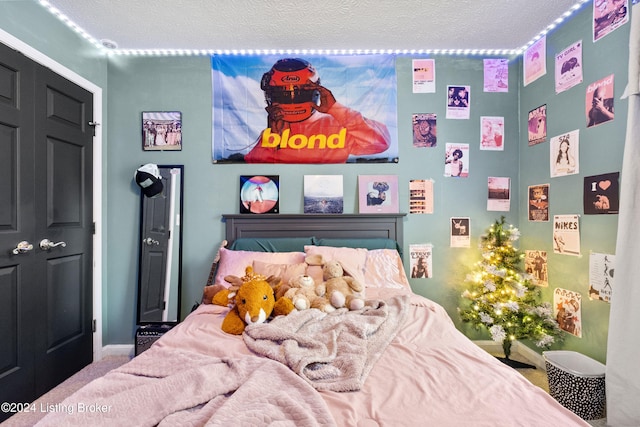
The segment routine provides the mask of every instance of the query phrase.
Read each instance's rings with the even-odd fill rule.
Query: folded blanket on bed
[[[278,317],[268,323],[251,325],[246,328],[243,337],[247,346],[256,353],[278,361],[284,364],[319,390],[344,391],[355,391],[361,388],[373,366],[404,323],[408,310],[409,296],[403,295],[382,301],[372,300],[367,301],[367,306],[361,310],[351,311],[340,309],[328,314],[315,309],[293,312],[286,316]]]
[[[336,426],[323,398],[312,387],[281,364],[267,359],[250,356],[233,359],[222,359],[191,352],[152,348],[130,362],[87,385],[58,405],[55,412],[48,413],[37,426],[175,426],[253,426],[257,425],[306,426]],[[153,357],[144,357],[153,353]]]

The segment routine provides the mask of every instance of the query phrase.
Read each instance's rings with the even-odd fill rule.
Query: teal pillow
[[[235,240],[228,249],[233,250],[238,250],[260,252],[304,252],[304,245],[313,245],[314,237],[307,237],[301,238],[293,237],[291,238],[240,238]]]

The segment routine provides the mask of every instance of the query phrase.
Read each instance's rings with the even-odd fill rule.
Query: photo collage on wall
[[[584,104],[575,107],[583,108],[585,133],[592,128],[605,125],[615,119],[614,101],[616,97],[614,84],[615,76],[609,73],[602,73],[599,78],[583,87],[584,73],[592,65],[583,63],[583,40],[577,40],[555,53],[555,67],[554,80],[555,94],[583,90]],[[582,207],[584,215],[618,214],[619,209],[619,171],[583,176]],[[552,181],[568,176],[580,174],[580,152],[589,146],[579,139],[588,137],[579,130],[570,128],[549,138],[549,168]],[[614,255],[591,250],[589,257],[589,284],[583,284],[583,291],[592,300],[609,302],[614,288]],[[562,255],[581,256],[580,215],[576,214],[553,215],[552,221],[553,231],[550,238],[553,254]],[[556,288],[554,292],[555,316],[564,331],[582,338],[582,291]],[[627,22],[629,9],[628,0],[621,0],[613,2],[601,1],[593,2],[593,42],[595,43]],[[529,184],[528,189],[528,221],[533,222],[550,222],[551,184]],[[524,86],[531,84],[546,74],[546,41],[544,37],[527,49],[523,56],[524,66]],[[555,118],[549,114],[546,103],[531,106],[528,115],[528,146],[532,147],[546,142],[549,122]],[[546,273],[549,260],[545,250],[527,249],[525,259],[527,271],[539,286],[549,286],[549,278]],[[601,68],[606,68],[605,64],[597,64]]]
[[[583,188],[582,212],[573,209],[568,213],[551,214],[552,187],[566,177],[584,174],[579,157],[590,144],[589,129],[614,122],[615,75],[605,72],[585,84],[586,71],[592,66],[583,54],[588,38],[572,41],[549,53],[546,37],[542,36],[529,46],[523,54],[523,86],[547,84],[552,95],[581,92],[576,108],[584,118],[584,122],[564,129],[554,122],[554,103],[539,99],[525,110],[527,131],[526,142],[530,150],[548,150],[549,181],[527,183],[527,221],[544,224],[548,231],[548,247],[525,249],[525,269],[537,286],[546,287],[554,285],[548,267],[560,256],[582,257],[580,215],[618,214],[619,205],[619,171],[580,177]],[[346,97],[367,116],[385,123],[391,134],[390,151],[369,157],[349,155],[348,163],[370,162],[398,162],[397,126],[411,126],[408,144],[421,153],[441,153],[443,179],[472,177],[471,160],[485,156],[498,156],[509,148],[506,130],[510,125],[501,114],[483,110],[473,125],[476,136],[467,140],[447,140],[449,122],[471,119],[472,85],[457,79],[437,85],[437,60],[432,58],[413,58],[410,64],[411,93],[416,97],[435,96],[443,103],[444,114],[429,108],[413,110],[397,123],[385,122],[381,118],[394,116],[391,111],[377,111],[374,105],[358,105],[354,96]],[[257,139],[229,145],[225,141],[241,141],[233,135],[219,135],[213,146],[215,163],[241,158],[233,154],[237,148],[247,151],[242,159],[245,163],[315,163],[294,158],[287,160],[264,157],[269,150],[264,150],[256,162],[250,150],[256,143],[290,148],[309,140],[310,135],[288,133],[264,135],[264,117],[257,117],[245,126]],[[357,211],[362,214],[397,213],[401,211],[398,176],[389,174],[357,176]],[[345,190],[343,175],[304,175],[303,212],[309,214],[344,214]],[[279,176],[263,176],[267,181],[259,181],[261,176],[243,175],[240,207],[241,213],[277,213],[279,209]],[[592,270],[588,287],[589,298],[609,302],[613,285],[613,254],[594,255],[590,254]],[[416,176],[408,181],[408,213],[412,215],[432,215],[435,211],[435,180],[428,176]],[[509,59],[487,57],[483,62],[483,94],[477,93],[476,98],[509,92]],[[581,337],[581,293],[574,288],[555,292],[563,311],[555,314],[567,332]],[[511,212],[511,176],[487,175],[486,212]],[[433,244],[411,242],[411,279],[433,277]],[[627,22],[627,0],[621,0],[617,19],[594,8],[593,34],[595,42]],[[462,215],[449,217],[449,247],[456,248],[471,248],[471,217]],[[337,77],[339,69],[335,58],[329,57],[314,61],[319,74]],[[258,79],[274,71],[272,58],[265,58],[252,66],[251,75]],[[378,82],[389,82],[396,77],[389,60],[375,65]],[[213,62],[213,72],[217,74],[233,68],[233,75],[241,75],[244,71]],[[362,93],[362,99],[375,99],[370,93]],[[332,86],[341,99],[344,91]],[[391,99],[397,94],[393,91],[383,95]],[[241,129],[241,125],[218,128]],[[327,133],[327,144],[335,137]],[[268,185],[274,195],[267,198]],[[348,86],[348,79],[342,77],[343,86]],[[548,77],[548,65],[554,68]],[[334,142],[339,142],[340,135],[336,134]],[[539,167],[546,171],[547,163]]]

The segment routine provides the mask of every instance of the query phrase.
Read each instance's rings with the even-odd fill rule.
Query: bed
[[[358,312],[341,309],[329,314],[313,309],[294,312],[260,325],[249,325],[242,336],[223,333],[220,325],[229,308],[203,303],[141,355],[77,391],[41,420],[40,425],[190,425],[395,426],[589,426],[520,374],[487,353],[459,332],[441,305],[412,292],[401,261],[403,214],[339,215],[224,215],[226,243],[218,252],[207,283],[219,283],[223,274],[241,274],[246,263],[285,275],[297,273],[307,254],[320,252],[326,258],[339,256],[349,274],[362,275],[368,305]],[[366,318],[364,327],[351,322]],[[286,334],[272,340],[273,331]]]

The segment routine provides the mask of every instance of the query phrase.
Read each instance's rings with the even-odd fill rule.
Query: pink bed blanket
[[[176,426],[255,426],[262,425],[303,426],[332,426],[336,425],[324,401],[313,388],[283,365],[265,358],[245,357],[230,359],[209,357],[189,351],[160,349],[152,353],[154,357],[145,357],[144,353],[129,363],[88,385],[58,405],[55,410],[42,419],[38,426]]]
[[[304,310],[279,317],[268,323],[251,325],[245,330],[243,338],[249,349],[258,354],[283,363],[317,389],[343,392],[360,390],[373,366],[399,331],[407,316],[409,299],[406,294],[385,300],[368,300],[364,309],[356,311],[350,311],[344,308],[328,314],[317,310]]]
[[[275,405],[275,399],[292,399],[305,402],[298,421],[284,420],[282,425],[323,425],[405,427],[426,426],[451,427],[536,427],[540,426],[589,427],[588,423],[560,405],[547,393],[476,345],[457,330],[448,314],[439,304],[406,290],[382,288],[367,288],[367,298],[387,301],[399,295],[408,295],[410,300],[406,319],[371,370],[359,391],[343,392],[328,390],[318,391],[283,364],[258,355],[249,349],[241,336],[225,334],[220,326],[229,308],[204,304],[144,352],[126,365],[81,389],[71,402],[89,404],[122,393],[117,415],[126,422],[114,422],[101,416],[78,425],[153,425],[164,412],[181,402],[195,393],[204,393],[203,402],[213,401],[206,411],[227,400],[216,416],[223,418],[226,407],[251,407],[255,389],[249,383],[245,394],[241,382],[245,379],[254,380],[268,400],[255,405]],[[198,373],[191,373],[193,378],[205,377],[215,369],[230,372],[217,365],[232,363],[242,363],[238,376],[231,375],[239,388],[232,396],[218,395],[227,383],[223,371],[213,375],[216,379],[199,379],[207,385],[182,381],[170,392],[156,387],[163,379],[154,373],[152,366],[167,366],[173,370],[207,366]],[[214,424],[207,411],[195,416],[202,408],[198,405],[191,410],[172,409],[174,417],[161,416],[166,425],[180,417],[186,423],[193,416]],[[55,415],[42,425],[66,425],[57,420],[74,422],[73,417],[59,417]],[[244,423],[253,426],[268,424],[268,420],[256,419]],[[134,389],[126,380],[132,376],[137,378]],[[234,418],[232,422],[217,423],[226,425],[243,425]],[[210,401],[204,392],[213,387]],[[261,375],[259,371],[266,372],[264,377],[253,378],[252,374]],[[325,418],[327,405],[332,419]],[[115,385],[117,393],[107,391]],[[234,409],[234,416],[239,417],[238,410]],[[134,375],[141,370],[144,375]]]

